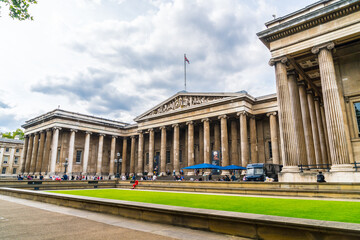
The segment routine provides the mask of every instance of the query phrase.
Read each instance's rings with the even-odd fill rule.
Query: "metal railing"
[[[318,170],[323,169],[328,171],[329,173],[331,166],[331,164],[315,164],[311,165],[298,165],[299,169],[300,167],[300,172],[303,172],[305,170],[317,169]],[[357,167],[360,168],[360,165]]]
[[[353,163],[354,165],[355,170],[357,173],[358,169],[360,169],[360,162],[355,162]]]

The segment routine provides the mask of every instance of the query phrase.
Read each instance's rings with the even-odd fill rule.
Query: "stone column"
[[[256,122],[255,116],[250,116],[249,122],[249,126],[250,132],[249,130],[250,140],[250,145],[251,159],[251,163],[256,163],[260,162],[258,160],[257,139]]]
[[[50,169],[49,175],[55,175],[55,171],[57,156],[58,149],[59,131],[62,129],[58,127],[54,127],[53,130],[53,135],[51,151]]]
[[[27,174],[31,173],[30,172],[30,167],[32,154],[34,138],[32,134],[27,135],[29,136],[29,140],[27,153],[26,157],[25,172]]]
[[[47,174],[49,170],[49,163],[50,155],[52,136],[52,131],[51,129],[47,129],[46,132],[45,147],[43,161],[41,169],[41,171],[43,174]]]
[[[310,115],[312,130],[313,138],[314,142],[315,158],[315,164],[321,164],[322,162],[321,148],[320,145],[319,134],[317,128],[317,124],[315,106],[314,102],[313,91],[308,89],[307,94],[308,99],[307,97],[309,107]]]
[[[279,120],[281,140],[282,148],[281,146],[282,154],[283,168],[282,172],[299,172],[299,169],[297,165],[298,161],[297,150],[296,151],[297,142],[294,119],[293,118],[291,108],[291,101],[289,88],[288,83],[286,65],[288,59],[284,57],[279,59],[270,59],[270,65],[275,65],[276,80],[277,90],[277,98],[279,111]]]
[[[162,176],[166,176],[166,137],[167,139],[166,132],[166,128],[167,127],[164,126],[160,127],[161,131],[161,141],[160,158],[160,162],[161,160],[160,167],[160,175]]]
[[[135,148],[136,140],[135,136],[131,136],[131,144],[130,161],[130,174],[132,177],[135,173]]]
[[[143,133],[141,132],[139,132],[138,150],[138,163],[137,176],[142,176],[143,174],[144,167],[143,164],[143,152],[144,144]]]
[[[248,163],[249,159],[249,146],[247,130],[247,112],[243,111],[236,114],[239,116],[240,120],[240,132],[241,150],[241,166],[246,167]]]
[[[190,121],[186,123],[188,127],[188,145],[187,143],[188,151],[188,166],[190,166],[195,165],[194,150],[194,126],[193,121]],[[193,171],[188,171],[187,174],[189,175],[193,175]]]
[[[174,169],[177,176],[179,173],[180,168],[179,155],[179,147],[180,149],[179,142],[179,124],[175,124],[173,125],[172,125],[174,133],[173,136],[174,136],[173,141],[174,152],[173,150],[174,158]]]
[[[341,106],[339,91],[336,80],[335,70],[331,50],[335,46],[333,42],[324,44],[315,47],[311,50],[314,54],[318,54],[318,57],[323,97],[329,142],[329,146],[332,164],[333,164],[331,171],[354,171],[352,164],[351,166],[347,145],[343,113]],[[344,166],[337,166],[342,165]]]
[[[68,166],[67,171],[69,175],[72,175],[74,158],[75,142],[75,135],[77,131],[76,129],[70,129],[69,149],[68,156]]]
[[[30,136],[26,135],[24,137],[24,145],[22,151],[20,162],[21,166],[21,167],[20,171],[23,175],[25,171],[26,159],[27,152],[29,140],[29,137]]]
[[[306,82],[302,81],[298,83],[300,100],[301,106],[301,110],[303,123],[305,140],[306,145],[307,163],[305,163],[305,165],[309,165],[316,164],[316,160],[314,146],[314,140],[312,130],[311,120],[309,106],[307,98],[306,87],[305,83]]]
[[[110,159],[109,174],[110,177],[112,177],[114,176],[114,166],[115,162],[114,162],[116,155],[115,156],[116,146],[116,140],[117,136],[112,136],[111,141]]]
[[[320,146],[322,158],[322,164],[326,164],[328,160],[326,145],[325,135],[321,117],[320,102],[319,96],[314,98],[316,116],[317,122],[317,127],[319,135]],[[326,167],[324,166],[323,166],[321,167]]]
[[[32,155],[31,159],[30,172],[34,174],[35,172],[37,157],[39,141],[39,133],[35,133],[33,146]]]
[[[90,144],[90,138],[92,133],[90,132],[86,132],[85,135],[84,151],[83,162],[83,168],[82,175],[87,175],[87,170],[89,158]]]
[[[42,170],[41,171],[42,166],[44,150],[45,140],[45,131],[40,131],[40,141],[38,153],[37,162],[35,172],[36,175],[38,175],[40,174]]]
[[[198,164],[204,163],[204,139],[203,141],[204,137],[204,133],[203,126],[199,125],[198,124],[199,128],[199,159]]]
[[[321,117],[324,130],[325,138],[326,147],[327,151],[327,156],[328,156],[327,160],[327,164],[331,164],[330,153],[329,145],[328,132],[326,128],[327,126],[325,117],[325,113],[323,103],[321,103],[320,106]]]
[[[123,142],[122,159],[121,172],[121,176],[122,176],[126,175],[126,171],[127,159],[127,138],[125,137],[123,138]]]
[[[237,132],[237,125],[235,120],[231,120],[230,126],[231,130],[231,164],[235,165],[239,165],[238,145]]]
[[[297,75],[295,71],[292,71],[288,72],[288,83],[290,95],[291,105],[291,110],[295,125],[297,147],[298,161],[300,161],[296,164],[306,164],[307,162],[307,154],[305,154],[307,150],[306,148],[303,124],[301,109],[300,99],[298,86],[297,83]]]
[[[272,158],[273,164],[280,164],[280,158],[278,142],[278,131],[277,120],[276,118],[277,112],[271,112],[273,113],[268,113],[267,116],[269,117],[270,127],[271,142],[272,152]]]
[[[214,149],[212,150],[219,151],[220,151],[220,131],[219,124],[216,122],[215,121],[214,128],[214,146],[213,144]]]
[[[154,130],[152,129],[147,130],[149,131],[149,167],[148,174],[149,176],[153,176],[154,166],[153,168],[154,158],[155,143],[154,140]]]
[[[229,156],[228,137],[227,120],[227,116],[225,115],[223,115],[218,117],[220,119],[221,129],[221,148],[222,158],[222,162],[221,166],[226,166],[230,165],[229,162]],[[229,171],[225,170],[223,170],[221,174],[224,175],[229,175]]]
[[[100,133],[99,136],[98,150],[98,154],[96,168],[96,173],[94,173],[98,176],[101,176],[102,174],[102,166],[103,150],[103,146],[104,138],[105,134]]]
[[[203,122],[204,132],[204,163],[210,163],[210,125],[209,121],[210,122],[208,118],[207,118],[200,120]]]

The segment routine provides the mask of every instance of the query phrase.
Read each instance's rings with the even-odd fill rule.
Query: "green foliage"
[[[249,197],[222,195],[201,194],[162,192],[141,191],[113,189],[104,189],[100,190],[77,190],[55,191],[53,193],[61,193],[75,195],[104,198],[140,202],[197,208],[248,213],[289,217],[321,220],[343,222],[360,223],[360,202],[342,201],[311,200],[295,199],[272,198],[262,197]]]
[[[27,20],[28,19],[33,20],[33,17],[28,13],[28,9],[31,3],[32,4],[36,4],[37,2],[37,0],[0,0],[0,3],[5,3],[5,5],[9,7],[9,11],[10,11],[9,15],[14,19],[17,19],[21,21],[23,20]]]
[[[17,131],[10,132],[6,132],[1,135],[5,138],[12,139],[16,138],[15,137],[15,136],[19,136],[19,137],[20,140],[24,140],[24,132],[19,128],[17,129],[15,130]]]

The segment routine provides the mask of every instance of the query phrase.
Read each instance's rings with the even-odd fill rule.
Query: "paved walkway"
[[[169,225],[140,221],[111,215],[64,207],[33,201],[0,195],[0,239],[65,239],[69,240],[74,239],[136,239],[141,240],[164,239],[202,239],[211,240],[246,239],[232,236],[178,227]]]

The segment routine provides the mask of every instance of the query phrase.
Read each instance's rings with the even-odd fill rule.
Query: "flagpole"
[[[186,59],[185,61],[186,57],[186,54],[184,54],[184,85],[185,89],[184,89],[186,92]]]

